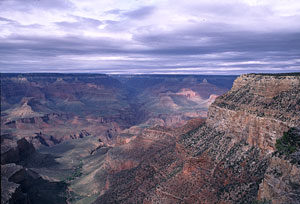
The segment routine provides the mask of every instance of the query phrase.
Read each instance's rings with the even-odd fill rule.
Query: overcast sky
[[[126,73],[156,73],[201,74],[237,74],[253,72],[291,72],[300,71],[300,0],[228,0],[224,1],[216,0],[138,0],[0,0],[0,72],[65,72]]]

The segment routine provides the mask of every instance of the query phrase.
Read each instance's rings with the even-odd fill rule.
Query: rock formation
[[[272,157],[269,165],[264,176],[264,178],[259,188],[258,198],[261,200],[265,199],[270,201],[274,204],[293,203],[300,203],[300,166],[293,164],[289,161],[281,158],[276,157]]]
[[[35,150],[32,144],[27,141],[27,140],[23,138],[18,140],[16,144],[12,144],[14,141],[2,141],[1,146],[1,204],[8,204],[20,203],[24,204],[39,203],[66,203],[66,197],[63,195],[66,190],[66,184],[61,182],[50,182],[42,178],[39,174],[32,170],[26,168],[18,164],[24,164],[29,157],[34,154]]]
[[[299,101],[300,97],[299,88],[300,75],[258,75],[250,74],[239,77],[235,82],[232,90],[217,99],[210,107],[207,121],[199,126],[186,132],[168,130],[172,142],[169,145],[148,157],[144,157],[140,163],[133,168],[121,171],[111,175],[108,190],[95,201],[95,203],[249,203],[264,199],[271,200],[275,203],[299,203],[299,171],[297,165],[277,158],[271,155],[275,150],[276,139],[282,137],[283,132],[294,126],[300,126]],[[281,174],[274,173],[274,169],[280,170]],[[149,139],[156,136],[148,134]],[[275,91],[270,89],[280,87]]]
[[[300,126],[300,121],[299,117],[300,113],[300,84],[299,75],[293,76],[276,76],[249,74],[237,78],[231,90],[227,93],[217,98],[214,104],[211,105],[207,120],[208,125],[220,131],[227,132],[235,135],[246,140],[250,144],[258,147],[263,150],[274,151],[275,143],[278,138],[291,127]]]
[[[135,112],[130,109],[124,109],[110,117],[106,116],[100,117],[89,115],[84,117],[64,114],[65,119],[44,119],[6,121],[7,126],[14,128],[19,125],[38,123],[44,128],[42,132],[36,132],[48,144],[55,141],[49,137],[54,134],[45,127],[58,127],[65,122],[85,128],[77,128],[75,133],[62,137],[70,139],[43,149],[38,153],[46,153],[56,160],[52,166],[43,165],[42,159],[47,161],[47,156],[36,154],[30,156],[25,168],[19,165],[2,163],[8,169],[2,182],[8,185],[5,200],[24,199],[33,199],[30,194],[37,190],[27,185],[28,191],[23,190],[17,172],[25,172],[23,175],[37,185],[56,186],[52,188],[58,194],[67,189],[68,195],[57,197],[57,203],[69,202],[104,203],[164,203],[215,203],[219,204],[242,203],[255,203],[261,201],[276,203],[299,203],[300,177],[299,173],[300,157],[300,145],[286,146],[288,154],[284,155],[279,148],[279,139],[289,130],[298,131],[300,126],[300,74],[280,74],[276,75],[258,74],[246,74],[236,79],[231,90],[220,97],[215,96],[223,90],[218,89],[217,82],[211,83],[217,79],[207,76],[203,77],[167,78],[163,84],[161,76],[123,77],[117,79],[129,87],[138,87],[131,97],[140,101],[136,104],[141,112]],[[209,103],[213,102],[209,109],[207,119],[192,119],[189,106],[200,107],[200,101]],[[58,98],[63,98],[69,102],[78,100],[78,95],[63,92],[53,94]],[[67,84],[69,79],[56,80],[50,83],[55,83],[54,90]],[[164,108],[171,104],[174,111],[184,107],[186,112],[176,113]],[[45,178],[64,182],[42,184]],[[99,84],[89,83],[90,88],[103,90]],[[9,131],[2,142],[12,138]],[[140,124],[131,122],[139,119],[144,121]],[[35,97],[45,97],[40,91]],[[127,107],[132,106],[132,101],[123,105]],[[39,174],[33,173],[31,168],[35,168]],[[144,114],[141,118],[130,116]],[[13,151],[11,155],[19,155],[17,151]],[[123,120],[131,121],[125,126]],[[115,143],[110,143],[108,139],[114,139]],[[26,142],[22,141],[18,145],[23,146]],[[13,94],[13,100],[17,100],[17,96]],[[297,132],[294,138],[300,138]],[[29,79],[21,83],[29,83]],[[34,102],[28,102],[29,107]],[[211,95],[212,89],[216,94]],[[182,118],[187,122],[181,123]],[[2,153],[9,155],[6,150]],[[30,154],[25,153],[23,158]],[[13,196],[7,192],[13,192]]]
[[[3,140],[1,143],[1,164],[13,163],[17,163],[23,160],[24,160],[32,154],[35,150],[35,149],[31,142],[30,144],[24,137],[16,142],[9,140]]]
[[[200,84],[204,76],[197,76],[193,77],[187,76],[151,76],[111,76],[100,74],[1,74],[1,134],[8,134],[10,138],[19,139],[24,137],[33,143],[36,148],[43,146],[52,146],[70,139],[75,139],[91,135],[99,137],[106,143],[113,144],[122,130],[135,126],[144,125],[157,125],[172,126],[184,124],[187,120],[198,117],[206,117],[208,107],[214,100],[213,96],[223,94],[228,90],[236,76],[205,76],[208,83]],[[82,133],[83,129],[89,134]]]
[[[273,155],[270,161],[270,163],[265,173],[263,181],[260,185],[258,197],[261,200],[265,199],[270,201],[274,204],[289,203],[300,203],[300,128],[293,128],[284,134],[292,135],[293,139],[285,137],[286,135],[283,138],[283,144],[277,141],[276,146],[278,149]]]
[[[66,190],[66,184],[59,182],[50,182],[42,178],[35,172],[13,163],[1,165],[1,204],[22,203],[22,204],[41,203],[56,203],[61,204],[66,203],[66,196],[63,194]]]

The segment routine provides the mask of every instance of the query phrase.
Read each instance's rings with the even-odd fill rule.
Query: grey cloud
[[[218,33],[213,27],[212,29],[208,24],[205,30],[203,27],[195,27],[190,29],[172,32],[162,33],[139,34],[135,35],[133,39],[145,45],[151,45],[151,47],[158,48],[155,52],[159,51],[160,54],[196,54],[206,53],[229,52],[273,52],[285,50],[285,52],[289,52],[289,55],[295,53],[299,54],[300,50],[300,32],[263,32],[240,31],[233,29],[230,27],[226,29],[226,25],[223,25]]]
[[[81,54],[95,54],[116,53],[125,52],[125,48],[123,51],[124,42],[120,44],[120,41],[115,41],[109,38],[93,38],[72,36],[60,37],[31,37],[14,35],[9,38],[4,40],[2,39],[0,43],[0,53],[4,54],[7,53],[16,53],[14,54],[22,53],[23,55],[52,56],[64,55]]]
[[[191,16],[200,17],[191,23],[180,25],[166,31],[148,26],[147,17],[155,13],[160,7],[146,6],[133,10],[127,11],[118,9],[108,10],[105,14],[114,14],[112,19],[106,18],[100,20],[93,18],[71,15],[74,21],[63,21],[54,23],[55,29],[67,31],[73,35],[64,36],[52,35],[51,30],[48,36],[38,36],[33,33],[25,35],[23,33],[0,37],[0,72],[22,72],[27,70],[34,71],[80,72],[131,73],[212,73],[218,74],[231,73],[260,72],[264,71],[277,72],[300,71],[300,32],[296,30],[298,16],[282,17],[281,20],[293,23],[288,28],[269,31],[263,30],[254,32],[251,25],[242,28],[233,22],[218,21],[221,15],[230,18],[255,15],[253,18],[262,19],[263,13],[273,16],[272,9],[265,7],[256,8],[241,4],[234,5],[225,3],[216,5],[206,3],[191,8],[185,7]],[[15,4],[18,9],[60,9],[64,8],[67,14],[73,9],[72,4],[67,1],[43,1],[37,2],[30,0],[23,4],[18,0],[12,0],[10,5],[5,0],[0,3],[0,6],[7,5],[12,9]],[[26,28],[36,28],[42,25],[23,25],[3,15],[0,19],[3,28],[12,30]],[[103,25],[106,34],[113,33],[111,37],[89,37],[81,35],[80,31],[86,29],[97,35],[97,31],[101,35],[102,30],[97,30],[98,25]],[[215,12],[219,14],[211,21],[200,21],[203,13],[209,15]],[[132,38],[124,39],[117,36],[124,34],[132,34]],[[141,19],[146,22],[142,27],[135,21]],[[28,29],[24,29],[28,33]]]
[[[5,28],[16,28],[14,27],[23,28],[43,28],[43,26],[39,24],[34,24],[24,25],[20,23],[17,21],[6,18],[4,18],[0,16],[0,22],[4,22],[6,24],[2,25],[2,29]],[[1,28],[0,30],[1,32]]]
[[[266,15],[270,16],[274,13],[270,7],[260,5],[258,6],[251,6],[245,3],[239,2],[232,2],[218,1],[218,3],[214,2],[207,2],[196,5],[193,5],[193,7],[189,8],[189,12],[191,12],[194,14],[200,15],[208,13],[213,13],[217,14],[221,16],[232,17],[240,17],[248,15],[253,15],[252,17],[256,18],[259,16],[263,16],[265,17]]]
[[[135,10],[130,11],[122,13],[123,16],[137,20],[140,19],[142,19],[150,15],[155,11],[155,7],[153,6],[143,6],[145,7],[141,7]]]
[[[117,32],[129,30],[128,29],[128,25],[130,22],[131,21],[140,20],[144,19],[154,13],[154,12],[156,8],[153,6],[145,6],[137,9],[128,11],[117,9],[107,11],[106,13],[110,14],[114,14],[121,18],[119,19],[121,20],[105,20],[104,23],[106,24],[105,28],[113,32],[119,31]]]
[[[120,21],[109,20],[105,20],[104,23],[108,25],[112,25],[120,23]]]
[[[34,9],[43,9],[47,10],[52,9],[56,10],[69,9],[74,8],[75,6],[73,3],[68,0],[1,0],[0,3],[0,7],[5,11],[14,10],[14,11],[18,10],[22,11],[26,11]]]
[[[103,24],[102,21],[96,19],[83,17],[77,16],[72,16],[76,22],[72,22],[66,21],[56,22],[55,24],[60,27],[65,28],[73,29],[82,28],[98,28],[96,27],[102,24]]]
[[[113,14],[117,15],[120,19],[121,20],[105,20],[104,23],[106,24],[105,28],[113,32],[119,31],[125,31],[129,29],[128,25],[130,22],[131,21],[140,20],[144,19],[154,13],[156,7],[152,6],[144,6],[133,10],[125,11],[127,10],[115,9],[106,11],[105,13],[109,14]]]
[[[0,21],[10,23],[16,23],[16,21],[6,18],[4,18],[0,16]]]
[[[300,33],[267,33],[263,34],[245,32],[220,34],[216,33],[210,33],[211,42],[204,44],[193,44],[193,38],[197,39],[197,31],[194,36],[189,31],[189,37],[179,36],[175,33],[164,36],[155,35],[154,39],[163,41],[153,46],[153,38],[146,36],[140,36],[136,42],[115,40],[110,38],[89,38],[72,36],[57,38],[33,38],[21,36],[11,36],[9,40],[1,41],[0,45],[1,49],[0,67],[4,70],[8,67],[13,68],[21,67],[25,68],[27,67],[35,70],[39,67],[50,68],[59,70],[62,63],[67,71],[74,68],[85,70],[97,70],[100,72],[110,73],[115,71],[122,72],[135,72],[138,70],[145,73],[154,72],[167,72],[185,70],[186,73],[193,72],[201,73],[208,69],[217,73],[222,73],[226,67],[229,71],[236,68],[241,73],[258,70],[262,70],[266,67],[274,72],[295,71],[300,65],[299,57],[300,53],[299,39]],[[94,61],[82,60],[74,61],[64,57],[69,55],[80,56],[80,57],[93,55],[110,56],[124,56],[125,60],[121,60],[114,59],[102,61]],[[145,48],[130,48],[131,43],[142,43]],[[167,36],[171,41],[174,40],[172,45],[163,42]],[[6,63],[9,60],[14,63]],[[264,63],[256,63],[257,60]],[[287,60],[291,63],[286,64]]]

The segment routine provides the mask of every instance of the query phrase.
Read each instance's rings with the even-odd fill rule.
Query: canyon
[[[79,138],[89,135],[97,136],[104,142],[113,144],[122,130],[135,131],[140,130],[144,127],[159,124],[165,126],[173,126],[184,124],[187,120],[199,117],[206,117],[209,104],[213,102],[217,95],[221,95],[230,89],[235,76],[208,76],[136,75],[111,76],[100,74],[1,74],[1,130],[4,137],[18,139],[25,138],[33,143],[37,149],[40,145],[51,146],[67,140]]]
[[[114,75],[39,74],[1,75],[1,190],[2,203],[171,203],[300,203],[300,73],[289,74],[247,74],[239,76],[216,76]],[[278,151],[278,141],[287,132],[297,139],[290,155]],[[33,197],[37,192],[41,197]],[[44,192],[52,196],[42,196]]]

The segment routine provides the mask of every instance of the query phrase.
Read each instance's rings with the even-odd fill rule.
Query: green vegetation
[[[283,137],[280,138],[276,140],[276,142],[275,146],[280,155],[284,155],[288,156],[293,153],[300,149],[300,136],[296,128],[292,128],[285,132],[284,131]]]
[[[251,73],[252,75],[256,75],[271,76],[300,76],[300,72],[292,72],[290,73]]]
[[[82,175],[82,171],[81,173],[82,169],[83,163],[81,159],[80,162],[78,166],[76,167],[75,168],[75,169],[72,174],[72,175],[66,178],[67,181],[71,181],[76,179],[76,178],[81,176]]]

